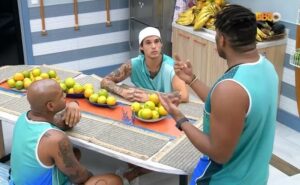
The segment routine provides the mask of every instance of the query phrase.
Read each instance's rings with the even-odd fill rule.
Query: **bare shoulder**
[[[50,129],[52,130],[48,130],[43,136],[43,138],[49,140],[50,143],[50,141],[52,142],[56,142],[62,140],[66,138],[68,138],[66,134],[64,134],[66,133],[57,129]]]
[[[231,108],[239,108],[248,109],[249,103],[249,97],[248,93],[244,87],[239,83],[235,81],[231,80],[225,80],[216,85],[211,96],[211,99],[212,103],[215,103],[219,105],[219,107],[225,106],[228,110],[228,106],[231,106]]]

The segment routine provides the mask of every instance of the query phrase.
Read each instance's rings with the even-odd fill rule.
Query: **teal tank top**
[[[38,157],[38,145],[43,135],[48,131],[52,129],[59,129],[47,122],[42,122],[32,121],[27,118],[27,113],[23,113],[18,119],[15,125],[13,136],[11,156],[11,177],[10,184],[21,185],[61,185],[70,184],[67,177],[57,168],[53,165],[49,166],[42,164]]]
[[[190,185],[221,185],[266,185],[268,180],[269,163],[272,153],[275,130],[278,95],[278,77],[273,65],[264,57],[260,56],[260,60],[254,63],[241,64],[232,68],[221,77],[214,85],[210,91],[206,100],[203,119],[204,133],[209,134],[210,130],[211,95],[215,87],[220,83],[227,80],[230,80],[235,82],[245,89],[248,94],[250,102],[244,125],[244,128],[239,141],[230,160],[225,164],[218,164],[212,160],[207,156],[202,157],[194,171]]]
[[[147,68],[144,55],[141,54],[135,58],[132,58],[131,61],[132,68],[131,71],[131,82],[137,87],[162,92],[168,93],[173,91],[172,85],[172,81],[175,74],[174,67],[173,69],[174,64],[174,60],[170,57],[166,55],[163,55],[162,63],[160,69],[158,73],[154,78],[150,78],[150,74]]]

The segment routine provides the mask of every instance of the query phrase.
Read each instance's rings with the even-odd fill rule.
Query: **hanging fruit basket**
[[[291,54],[290,60],[290,64],[296,67],[300,68],[300,48],[298,48],[298,50],[297,48],[292,56]]]

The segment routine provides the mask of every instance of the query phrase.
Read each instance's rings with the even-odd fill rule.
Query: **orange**
[[[24,79],[24,77],[23,73],[18,73],[20,72],[16,73],[15,72],[14,79],[16,81],[23,81]]]

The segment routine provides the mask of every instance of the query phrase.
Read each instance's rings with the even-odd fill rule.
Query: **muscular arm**
[[[195,82],[192,82],[194,83],[190,86],[200,99],[204,102],[205,102],[209,92],[209,87],[203,82],[197,79]]]
[[[60,131],[56,130],[49,130],[43,137],[39,145],[38,155],[43,164],[50,165],[54,164],[56,166],[61,170],[61,172],[68,176],[71,182],[77,184],[81,184],[87,181],[92,175],[86,168],[82,166],[76,158],[74,154],[72,145],[69,139],[66,134]]]
[[[219,163],[226,163],[231,157],[234,151],[241,136],[244,126],[245,117],[248,110],[249,104],[249,98],[247,94],[243,88],[236,83],[229,81],[225,81],[218,85],[215,89],[212,95],[211,100],[211,106],[212,108],[210,116],[210,134],[208,135],[205,134],[191,124],[182,123],[182,129],[193,144],[197,149],[210,157],[210,158]],[[177,120],[183,116],[180,112],[173,117]]]
[[[129,62],[122,65],[121,66],[121,67],[116,70],[112,72],[104,78],[101,82],[101,88],[104,88],[113,93],[123,96],[123,94],[124,88],[121,87],[116,84],[124,80],[131,75],[131,63]]]
[[[172,84],[174,90],[179,92],[181,97],[180,101],[183,102],[188,102],[189,98],[189,95],[187,87],[184,81],[180,79],[176,74],[173,79]]]

